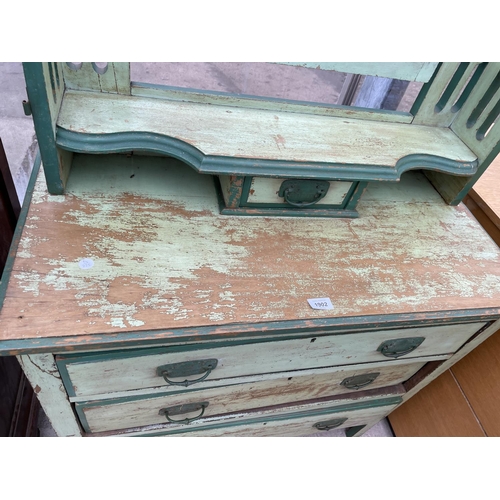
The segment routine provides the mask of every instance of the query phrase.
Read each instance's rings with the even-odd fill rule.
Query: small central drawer
[[[397,359],[408,359],[438,355],[448,355],[454,352],[485,323],[468,324],[376,331],[268,341],[249,341],[245,343],[226,343],[192,346],[188,345],[82,355],[58,355],[56,360],[69,396],[88,397],[125,391],[158,387],[169,387],[178,390],[185,387],[200,388],[205,382],[261,374],[277,373],[316,368],[351,365]]]
[[[330,180],[309,178],[281,178],[221,175],[216,186],[219,194],[222,214],[231,215],[259,215],[335,217],[357,217],[356,206],[359,199],[367,186],[367,182]]]

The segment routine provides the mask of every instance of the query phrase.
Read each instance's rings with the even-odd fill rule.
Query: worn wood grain
[[[255,383],[247,383],[215,388],[198,390],[140,399],[131,398],[131,401],[108,400],[108,404],[82,402],[76,404],[83,410],[91,432],[96,432],[165,423],[166,417],[158,414],[160,409],[206,401],[210,403],[204,413],[204,417],[240,412],[271,406],[297,404],[297,402],[329,397],[341,394],[351,394],[356,391],[345,389],[340,383],[344,378],[353,374],[371,373],[375,368],[308,376],[291,377]],[[397,384],[415,371],[419,364],[399,366],[395,369],[388,368],[382,376],[382,381],[377,381],[370,385],[369,389]],[[180,414],[171,419],[181,420],[198,416],[200,409],[190,413]]]
[[[67,196],[48,196],[41,179],[36,188],[0,316],[0,340],[96,334],[245,323],[357,316],[458,311],[477,308],[500,308],[500,252],[465,207],[447,207],[432,191],[428,202],[390,202],[392,185],[373,184],[368,191],[386,191],[387,195],[369,196],[359,204],[360,219],[352,220],[261,218],[244,219],[219,215],[212,179],[169,159],[116,156],[77,156]],[[323,312],[309,308],[307,298],[331,296],[335,309]],[[81,269],[78,262],[87,257],[95,261],[91,269]],[[408,174],[408,189],[416,179]]]
[[[125,358],[118,355],[113,359],[98,361],[68,363],[67,369],[77,396],[100,394],[110,392],[153,387],[166,384],[156,373],[157,367],[167,364],[208,359],[218,359],[218,365],[210,374],[210,379],[220,379],[267,373],[286,372],[292,369],[305,369],[346,365],[358,363],[372,363],[388,359],[376,350],[382,342],[392,339],[424,336],[425,340],[417,349],[406,355],[406,359],[441,354],[452,354],[483,324],[458,325],[385,331],[383,330],[364,333],[317,337],[274,342],[256,343],[177,352],[169,352],[133,357],[134,353],[127,353],[130,357]],[[200,386],[193,386],[194,390]]]
[[[404,372],[409,374],[425,363],[447,359],[450,355],[437,355],[412,359],[400,359],[384,361],[369,365],[361,364],[333,367],[295,370],[280,372],[251,375],[221,379],[213,379],[209,377],[203,381],[185,388],[177,386],[165,385],[150,387],[143,389],[130,389],[114,392],[106,392],[105,397],[110,398],[119,398],[151,395],[149,396],[168,394],[182,390],[195,390],[242,384],[254,384],[264,382],[269,383],[274,380],[319,376],[320,378],[329,377],[347,377],[364,372],[368,373],[379,372],[379,377],[367,389],[373,387],[394,385],[397,377],[407,378],[407,375],[399,375]],[[70,402],[82,402],[102,399],[104,393],[102,386],[98,395],[73,396],[70,394],[69,398]],[[354,391],[345,391],[341,388],[341,393]],[[72,392],[72,387],[68,388]]]
[[[417,125],[388,123],[332,117],[210,105],[198,103],[179,102],[134,96],[117,96],[112,94],[66,91],[57,125],[69,131],[93,134],[106,134],[132,131],[155,133],[180,140],[197,148],[205,155],[300,162],[322,162],[386,166],[394,168],[399,159],[409,155],[418,154],[434,155],[458,161],[473,162],[477,157],[448,129]]]
[[[290,100],[274,99],[267,99],[263,97],[234,95],[222,92],[197,91],[193,89],[184,89],[176,87],[168,87],[132,82],[130,94],[135,96],[186,102],[195,102],[216,105],[231,106],[292,113],[304,113],[325,116],[333,116],[341,118],[400,123],[411,123],[413,118],[412,114],[405,112],[369,109]]]
[[[243,423],[248,423],[258,421],[279,421],[289,416],[293,418],[301,416],[314,415],[321,421],[325,412],[329,410],[350,412],[356,410],[360,410],[370,415],[370,411],[381,412],[381,409],[388,410],[390,406],[400,401],[403,388],[397,385],[376,390],[316,399],[311,398],[305,401],[294,400],[287,404],[280,404],[276,402],[270,406],[251,405],[242,411],[237,410],[230,412],[228,407],[221,413],[217,414],[213,412],[209,415],[210,404],[206,409],[204,415],[192,421],[187,427],[185,423],[168,422],[164,415],[157,415],[158,411],[151,410],[154,399],[144,399],[132,402],[126,410],[131,413],[121,416],[131,426],[127,427],[122,425],[122,421],[117,414],[124,410],[124,404],[112,400],[93,403],[89,404],[76,404],[77,409],[85,422],[86,427],[91,429],[91,434],[101,434],[105,435],[125,433],[129,435],[136,433],[153,433],[163,431],[184,432],[199,429],[209,428],[215,425],[222,426],[239,426]],[[197,417],[201,411],[171,417],[173,420]],[[161,398],[157,398],[155,402],[159,403]],[[101,420],[96,417],[99,413]],[[272,397],[267,400],[272,402]],[[232,407],[236,406],[233,402]]]
[[[20,355],[17,358],[26,376],[30,382],[45,413],[49,419],[51,424],[58,436],[81,436],[81,431],[69,402],[68,397],[61,380],[53,355],[49,354]]]
[[[347,418],[346,422],[335,428],[344,429],[347,427],[362,425],[373,420],[374,418],[378,421],[388,412],[395,407],[394,405],[381,408],[375,408],[328,414],[320,416],[312,416],[280,421],[275,421],[271,420],[254,424],[247,424],[224,428],[199,430],[177,435],[186,437],[286,437],[309,436],[321,432],[313,425],[333,419]]]

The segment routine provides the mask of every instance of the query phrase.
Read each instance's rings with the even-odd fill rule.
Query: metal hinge
[[[22,103],[24,111],[24,113],[26,116],[30,116],[32,115],[32,111],[31,106],[29,101],[25,100],[23,100]]]

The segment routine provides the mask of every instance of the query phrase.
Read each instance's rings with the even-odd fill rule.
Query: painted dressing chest
[[[105,70],[94,64],[25,64],[29,98],[39,141],[44,170],[36,168],[2,286],[3,304],[0,314],[0,353],[17,355],[58,435],[301,436],[343,427],[351,437],[364,432],[497,330],[500,313],[500,251],[460,200],[498,151],[498,131],[490,118],[498,107],[498,66],[481,63],[422,65],[412,71],[425,82],[414,114],[318,106],[246,98],[130,84],[127,65],[109,63]]]

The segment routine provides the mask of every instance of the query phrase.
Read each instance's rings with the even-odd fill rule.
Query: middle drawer
[[[442,359],[454,352],[485,323],[468,324],[388,330],[268,341],[249,341],[245,343],[196,344],[149,349],[142,349],[82,355],[57,355],[57,364],[70,397],[89,397],[126,391],[162,387],[172,388],[178,390],[186,379],[189,387],[199,388],[209,381],[298,370],[385,361],[397,358],[411,359],[427,356],[443,355]]]

